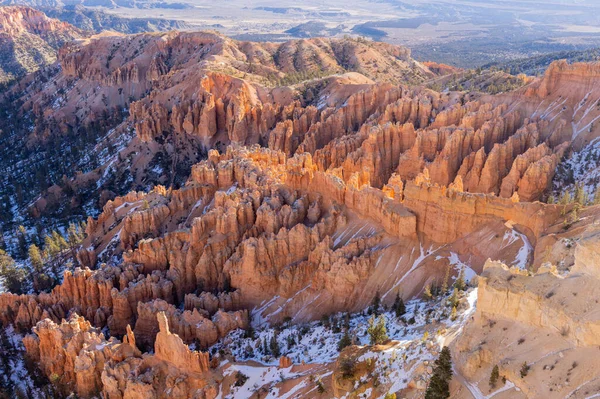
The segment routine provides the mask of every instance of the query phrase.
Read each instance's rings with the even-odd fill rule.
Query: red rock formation
[[[166,398],[174,395],[178,397],[196,397],[202,399],[214,399],[219,391],[215,378],[209,370],[209,357],[207,353],[192,351],[184,344],[179,336],[170,332],[168,321],[163,312],[157,314],[159,328],[154,349],[155,355],[145,355],[141,358],[133,356],[122,358],[113,358],[104,369],[101,376],[104,387],[103,396],[112,399],[118,399],[144,397]]]
[[[61,387],[66,392],[75,392],[79,397],[88,398],[95,396],[102,390],[102,384],[100,376],[105,364],[113,355],[113,351],[124,350],[118,348],[124,345],[130,347],[126,352],[127,357],[139,354],[133,341],[130,346],[126,344],[121,344],[112,337],[110,341],[106,341],[98,329],[94,329],[83,317],[73,314],[68,321],[63,320],[60,326],[48,319],[39,322],[33,330],[36,336],[29,335],[25,341],[28,354],[39,362],[40,368],[51,381]]]
[[[101,392],[103,396],[111,398],[128,398],[146,394],[156,397],[167,397],[167,392],[178,392],[184,397],[189,397],[192,391],[201,398],[214,398],[216,394],[211,376],[206,374],[209,370],[209,357],[207,353],[191,351],[177,335],[171,333],[165,314],[160,311],[157,316],[159,329],[156,339],[155,354],[142,356],[136,345],[136,337],[129,327],[122,343],[112,337],[107,341],[101,333],[82,317],[75,314],[59,325],[47,319],[40,322],[34,329],[35,335],[28,335],[24,340],[28,355],[39,362],[40,367],[50,380],[62,388],[64,392],[75,392],[78,397],[87,398],[96,397]],[[148,366],[150,375],[162,381],[161,385],[151,384],[144,378]]]
[[[57,50],[64,44],[72,40],[84,38],[89,34],[69,24],[47,16],[42,12],[25,6],[5,6],[0,9],[0,45],[3,50],[4,57],[0,61],[0,82],[5,83],[11,82],[27,73],[34,72],[55,62],[57,57]]]
[[[522,107],[507,96],[447,93],[374,82],[351,74],[306,83],[302,89],[264,87],[258,80],[318,67],[339,68],[338,60],[362,45],[315,39],[278,45],[234,42],[214,34],[173,33],[97,39],[99,61],[84,43],[62,51],[64,76],[111,91],[127,85],[126,93],[140,100],[131,103],[129,119],[120,128],[134,127],[137,145],[144,149],[173,147],[183,156],[211,148],[206,159],[193,166],[187,183],[178,189],[158,186],[149,193],[132,193],[107,202],[97,220],[90,219],[80,261],[88,267],[65,273],[63,282],[50,293],[35,295],[0,294],[0,320],[26,330],[37,324],[36,335],[24,340],[31,357],[39,358],[45,373],[64,375],[65,387],[87,397],[99,392],[109,398],[178,396],[214,397],[217,393],[207,353],[192,352],[186,343],[206,348],[236,329],[247,328],[251,309],[264,322],[312,320],[334,312],[361,310],[381,286],[392,295],[408,286],[412,295],[437,276],[440,267],[436,266],[427,248],[456,244],[478,260],[489,253],[477,239],[510,221],[534,243],[560,217],[561,207],[537,202],[548,188],[557,164],[570,143],[563,138],[567,123],[551,110],[531,113],[541,95],[554,99],[557,83],[541,83],[524,94]],[[211,71],[215,59],[248,75],[246,80]],[[97,329],[106,327],[115,335],[128,334],[123,344],[103,340]],[[408,55],[384,45],[373,46],[403,59]],[[135,342],[146,350],[154,346],[155,355],[138,353]],[[248,60],[259,60],[256,73],[247,69]],[[105,61],[112,43],[117,44],[113,60]],[[74,316],[67,322],[56,324],[75,311],[90,322]],[[316,59],[306,58],[305,49],[317,50]],[[122,49],[140,45],[139,56]],[[122,256],[119,266],[101,263]],[[291,367],[291,359],[281,358],[280,367]],[[279,49],[287,53],[274,58]]]
[[[163,312],[159,312],[157,316],[159,327],[159,332],[156,337],[155,350],[155,355],[157,359],[171,363],[179,369],[186,370],[192,373],[202,373],[209,370],[209,358],[208,354],[189,350],[178,336],[170,332],[167,318]]]
[[[292,362],[290,358],[286,356],[281,356],[279,360],[279,368],[281,369],[288,368],[292,366]]]
[[[0,26],[2,26],[2,32],[10,36],[17,36],[23,32],[27,32],[49,37],[53,34],[59,34],[69,32],[78,32],[82,36],[84,35],[77,29],[65,22],[60,21],[56,19],[46,17],[43,13],[32,8],[20,6],[12,6],[8,7],[3,7],[0,14]]]
[[[158,312],[163,312],[169,320],[169,324],[174,333],[178,334],[184,342],[189,343],[198,342],[202,348],[206,348],[215,343],[221,338],[225,337],[230,332],[236,329],[245,329],[249,326],[248,312],[244,310],[232,312],[225,312],[218,310],[211,319],[209,313],[198,309],[180,311],[173,306],[162,300],[156,300],[149,302],[138,302],[138,316],[135,328],[135,334],[141,344],[147,347],[154,344],[156,335],[160,329],[156,321]]]
[[[191,310],[195,309],[207,311],[211,316],[220,309],[227,311],[237,310],[241,309],[240,297],[241,295],[239,290],[227,293],[223,292],[218,294],[218,296],[208,292],[203,292],[198,296],[194,294],[185,294],[184,306],[185,310]]]
[[[417,216],[417,230],[425,234],[436,242],[445,243],[451,242],[471,231],[475,231],[480,226],[497,218],[505,220],[511,220],[531,230],[536,238],[557,218],[560,211],[558,206],[539,203],[515,203],[509,199],[505,199],[489,195],[463,193],[426,183],[418,184],[409,181],[405,187],[403,204]]]

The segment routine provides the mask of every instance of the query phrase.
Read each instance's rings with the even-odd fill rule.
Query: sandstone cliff
[[[48,17],[43,13],[28,7],[16,6],[0,8],[0,49],[4,55],[0,64],[0,83],[12,82],[17,78],[56,62],[58,49],[64,44],[72,40],[83,38],[88,34],[67,23]]]

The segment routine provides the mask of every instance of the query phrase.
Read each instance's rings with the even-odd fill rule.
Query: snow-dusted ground
[[[504,235],[503,240],[502,248],[505,248],[516,242],[520,240],[523,243],[516,255],[515,259],[511,265],[516,266],[523,270],[527,268],[528,260],[532,252],[533,254],[533,247],[527,238],[524,234],[520,233],[513,229],[506,231]]]
[[[244,384],[234,390],[235,394],[235,398],[249,398],[259,388],[264,385],[274,383],[301,375],[300,373],[294,373],[289,369],[279,369],[278,367],[274,366],[264,368],[249,366],[251,365],[240,365],[234,364],[224,372],[224,376],[235,374],[239,371],[248,378]],[[279,396],[277,390],[273,390],[268,397],[273,398],[283,398]],[[220,392],[216,399],[222,399],[222,392]],[[296,389],[300,389],[300,387],[296,387]]]
[[[32,377],[27,370],[24,358],[25,349],[22,342],[22,335],[16,332],[11,325],[3,329],[0,344],[0,357],[3,361],[0,361],[0,388],[8,392],[20,392],[23,397],[34,399],[47,397],[38,386],[37,388]]]
[[[244,331],[238,330],[233,332],[209,349],[213,354],[220,353],[233,355],[237,361],[252,361],[260,363],[262,367],[231,365],[231,373],[239,371],[250,378],[242,386],[234,389],[229,398],[247,398],[260,387],[276,383],[300,375],[276,369],[279,358],[271,355],[269,347],[272,338],[275,334],[282,355],[288,356],[294,364],[306,363],[323,364],[334,362],[339,355],[338,344],[344,333],[344,324],[349,324],[349,333],[357,345],[368,347],[369,339],[367,332],[368,322],[371,316],[366,312],[350,315],[340,313],[321,321],[300,325],[294,325],[287,323],[280,327],[261,327],[256,330],[252,339]],[[416,368],[424,362],[434,360],[434,354],[425,348],[432,345],[440,347],[447,344],[458,334],[475,309],[477,294],[477,288],[470,288],[460,294],[460,304],[455,320],[451,319],[451,308],[448,304],[450,295],[433,301],[413,300],[406,303],[406,313],[399,319],[392,310],[383,312],[386,322],[387,333],[392,342],[389,348],[382,351],[367,351],[358,361],[370,359],[375,363],[379,381],[383,386],[389,386],[388,392],[394,392],[404,388],[408,385]],[[284,397],[293,397],[293,392],[287,392]],[[295,392],[302,387],[294,387]]]
[[[585,190],[588,195],[590,200],[594,200],[594,194],[600,180],[600,137],[591,142],[579,152],[575,152],[568,158],[559,164],[553,183],[554,196],[558,199],[563,191],[569,191],[573,196],[575,183],[579,183],[583,184]]]

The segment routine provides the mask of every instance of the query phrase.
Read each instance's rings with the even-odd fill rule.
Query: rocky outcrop
[[[594,385],[596,376],[592,370],[597,367],[598,359],[590,352],[597,347],[600,325],[594,311],[596,304],[588,299],[598,297],[597,268],[590,268],[597,251],[598,229],[593,223],[585,227],[585,232],[567,231],[559,234],[566,240],[574,234],[578,237],[578,243],[572,248],[567,247],[560,241],[550,245],[553,233],[538,244],[547,255],[535,273],[488,260],[478,282],[477,310],[472,320],[453,346],[453,358],[456,362],[457,371],[470,380],[477,381],[482,375],[488,375],[494,365],[498,365],[502,373],[529,397],[545,396],[556,398],[568,396],[584,387]],[[522,378],[520,372],[523,362],[531,366],[527,378]],[[573,264],[565,269],[565,258],[572,258]],[[597,214],[593,210],[589,215]]]
[[[162,274],[158,272],[154,272],[146,276],[140,275],[138,279],[129,283],[127,288],[122,288],[120,291],[115,289],[111,291],[113,305],[112,314],[108,320],[108,325],[112,334],[123,334],[127,325],[132,324],[135,317],[137,315],[138,303],[148,301],[156,298],[165,300],[170,303],[174,303],[174,296],[173,283],[169,280],[164,278]]]
[[[446,243],[451,242],[462,236],[495,219],[510,220],[529,229],[535,237],[539,237],[557,218],[561,211],[559,206],[540,203],[515,202],[510,199],[500,198],[492,195],[472,194],[451,190],[426,182],[408,182],[404,190],[404,206],[417,216],[417,230],[425,234],[436,242]]]
[[[169,216],[169,208],[165,205],[158,205],[146,210],[135,212],[125,217],[122,230],[120,236],[121,243],[126,248],[130,247],[141,239],[147,236],[157,236],[161,231],[166,218]]]
[[[118,399],[141,397],[149,397],[164,398],[174,395],[185,397],[197,397],[203,399],[215,399],[218,389],[213,375],[209,371],[209,357],[208,353],[197,352],[189,349],[176,334],[171,333],[167,319],[163,312],[159,312],[156,317],[158,322],[159,330],[154,348],[154,355],[145,354],[141,358],[136,356],[124,357],[114,357],[102,373],[101,377],[104,388],[102,392],[104,397]],[[136,337],[132,334],[128,334],[129,340]]]
[[[119,353],[123,356],[127,357],[140,355],[133,338],[122,344],[112,337],[108,342],[99,330],[92,327],[90,323],[80,316],[74,314],[67,320],[63,320],[59,325],[48,319],[41,320],[33,330],[35,336],[29,335],[24,342],[29,356],[37,361],[44,374],[54,383],[62,388],[63,392],[75,392],[79,397],[88,398],[96,396],[102,389],[101,374],[107,361]],[[132,337],[130,329],[128,336]]]
[[[212,317],[207,313],[197,309],[181,311],[161,299],[138,304],[138,316],[134,330],[139,343],[147,348],[154,345],[159,326],[156,321],[158,312],[163,312],[169,321],[170,328],[187,344],[198,343],[203,349],[212,345],[232,331],[238,329],[246,329],[249,325],[248,310],[243,310],[232,312],[225,312],[219,309]]]
[[[85,38],[88,34],[67,23],[46,16],[43,12],[25,6],[5,6],[0,9],[0,43],[4,56],[0,62],[0,82],[8,83],[25,74],[33,72],[56,61],[58,48],[71,40]]]
[[[157,316],[159,327],[159,332],[156,337],[155,350],[155,356],[159,359],[171,363],[176,367],[180,369],[186,370],[192,373],[202,373],[209,370],[209,357],[207,353],[202,353],[189,350],[178,336],[170,332],[167,318],[163,312],[159,312]]]
[[[136,337],[129,327],[122,343],[113,337],[107,341],[101,333],[82,317],[75,314],[58,324],[46,319],[38,323],[34,330],[35,335],[28,335],[24,340],[28,355],[39,363],[41,369],[48,378],[65,392],[75,392],[78,397],[87,398],[96,397],[100,394],[110,398],[128,398],[146,394],[152,397],[166,397],[166,392],[179,392],[184,396],[189,396],[193,391],[201,398],[214,398],[216,394],[211,375],[206,375],[209,370],[209,354],[190,350],[176,334],[171,334],[165,313],[159,312],[156,316],[159,326],[153,355],[144,355],[137,349]],[[147,383],[150,375],[163,381],[162,386]],[[149,371],[144,370],[150,365]]]
[[[542,269],[533,278],[517,270],[512,270],[500,263],[488,262],[480,279],[480,289],[478,293],[478,311],[482,317],[489,319],[505,318],[514,322],[523,323],[540,328],[558,328],[565,332],[563,336],[573,341],[576,346],[597,346],[599,341],[598,336],[600,329],[600,323],[594,318],[585,317],[583,309],[577,309],[577,306],[566,304],[563,300],[569,292],[569,288],[573,288],[585,281],[580,277],[574,277],[572,282],[565,281],[550,270]]]
[[[4,323],[12,323],[24,330],[30,329],[40,320],[49,318],[55,322],[59,322],[68,315],[71,310],[84,314],[87,319],[93,321],[96,326],[102,327],[106,325],[108,317],[113,306],[112,294],[114,287],[125,286],[139,275],[139,268],[123,266],[124,267],[107,267],[101,270],[95,271],[77,268],[74,272],[66,271],[63,280],[63,284],[58,286],[50,293],[41,293],[37,295],[22,295],[4,294],[0,295],[0,302],[3,307]]]
[[[292,362],[290,358],[286,356],[281,356],[279,360],[279,368],[282,369],[288,368],[292,366]]]
[[[203,292],[199,295],[191,294],[186,294],[184,301],[184,310],[191,310],[197,309],[206,311],[209,315],[213,315],[220,309],[227,311],[237,310],[241,309],[241,294],[239,290],[236,290],[232,292],[222,292],[217,295],[215,295],[209,292]]]
[[[570,64],[565,60],[560,60],[554,62],[549,66],[541,80],[527,90],[527,94],[538,96],[542,98],[547,97],[558,90],[573,84],[580,85],[587,85],[589,88],[589,83],[600,77],[600,68],[597,63],[576,63]]]

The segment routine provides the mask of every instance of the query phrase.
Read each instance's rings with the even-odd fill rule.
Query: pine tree
[[[374,314],[375,316],[379,315],[381,300],[380,296],[379,291],[377,291],[374,298],[373,299],[369,310],[369,314]]]
[[[53,236],[54,235],[50,234],[44,237],[44,251],[48,257],[53,258],[57,255],[60,251],[59,243],[55,241]]]
[[[324,386],[321,380],[317,380],[316,384],[318,393],[321,394],[325,392],[326,391]]]
[[[563,191],[565,192],[562,192],[560,197],[559,198],[559,204],[563,205],[567,205],[571,203],[572,201],[571,194],[567,191]]]
[[[395,310],[396,317],[400,317],[406,313],[406,308],[403,300],[399,293],[398,292],[393,306],[394,312]]]
[[[276,358],[280,357],[281,354],[279,344],[277,340],[277,334],[275,331],[270,342],[270,350],[273,356]]]
[[[593,205],[599,205],[600,203],[600,186],[599,184],[596,188],[594,196]]]
[[[70,249],[71,254],[71,258],[76,262],[76,249],[84,239],[84,235],[81,229],[81,225],[73,223],[70,223],[67,232],[67,242]]]
[[[26,278],[26,271],[22,268],[18,267],[11,256],[4,251],[0,249],[0,276],[2,279],[2,284],[7,291],[17,294],[22,294],[24,290],[23,284]]]
[[[492,370],[489,381],[489,384],[491,388],[495,388],[499,377],[499,370],[498,365],[495,365]]]
[[[448,290],[448,286],[450,271],[450,266],[447,266],[443,282],[442,283],[442,288],[441,286],[442,294],[444,295],[446,294]]]
[[[585,191],[583,184],[579,183],[578,182],[575,186],[575,192],[574,201],[582,206],[586,206],[588,201],[587,197],[588,197],[586,192]]]
[[[427,284],[424,289],[424,293],[423,294],[425,298],[425,299],[429,300],[433,299],[433,296],[430,285],[428,284]]]
[[[578,220],[579,222],[579,215],[578,210],[579,212],[579,206],[577,202],[576,204],[573,208],[570,215],[571,223],[576,223]]]
[[[265,355],[268,355],[270,353],[269,350],[267,343],[264,337],[262,340],[262,350]]]
[[[345,313],[344,316],[344,321],[343,325],[346,330],[349,330],[350,326],[350,315],[349,313]]]
[[[24,226],[20,225],[17,230],[18,247],[19,253],[20,258],[26,258],[27,254],[27,232]]]
[[[59,249],[59,252],[68,248],[68,245],[64,237],[56,230],[52,232],[52,238],[55,244]]]
[[[451,354],[448,348],[444,347],[434,364],[435,365],[430,382],[425,394],[425,399],[445,399],[450,396],[449,383],[452,377],[452,365]]]
[[[348,346],[349,346],[353,343],[352,342],[347,329],[338,343],[338,351],[342,352],[341,351]]]
[[[384,315],[380,315],[376,321],[373,315],[369,321],[369,326],[367,329],[367,333],[369,334],[370,340],[371,345],[378,345],[383,343],[388,340],[386,325],[386,320]]]
[[[30,261],[36,272],[41,273],[43,270],[43,261],[40,250],[39,249],[35,244],[32,244],[29,248],[28,253]]]
[[[457,307],[459,303],[458,295],[458,291],[457,288],[454,288],[453,292],[451,297],[449,298],[448,303],[450,306],[451,307]]]
[[[464,277],[464,269],[461,268],[461,269],[454,284],[454,287],[460,291],[464,291],[464,290],[466,287],[466,283]]]
[[[71,223],[70,222],[67,232],[67,241],[70,247],[71,246],[77,246],[78,244],[82,242],[85,237],[84,231],[83,230],[81,224]]]

